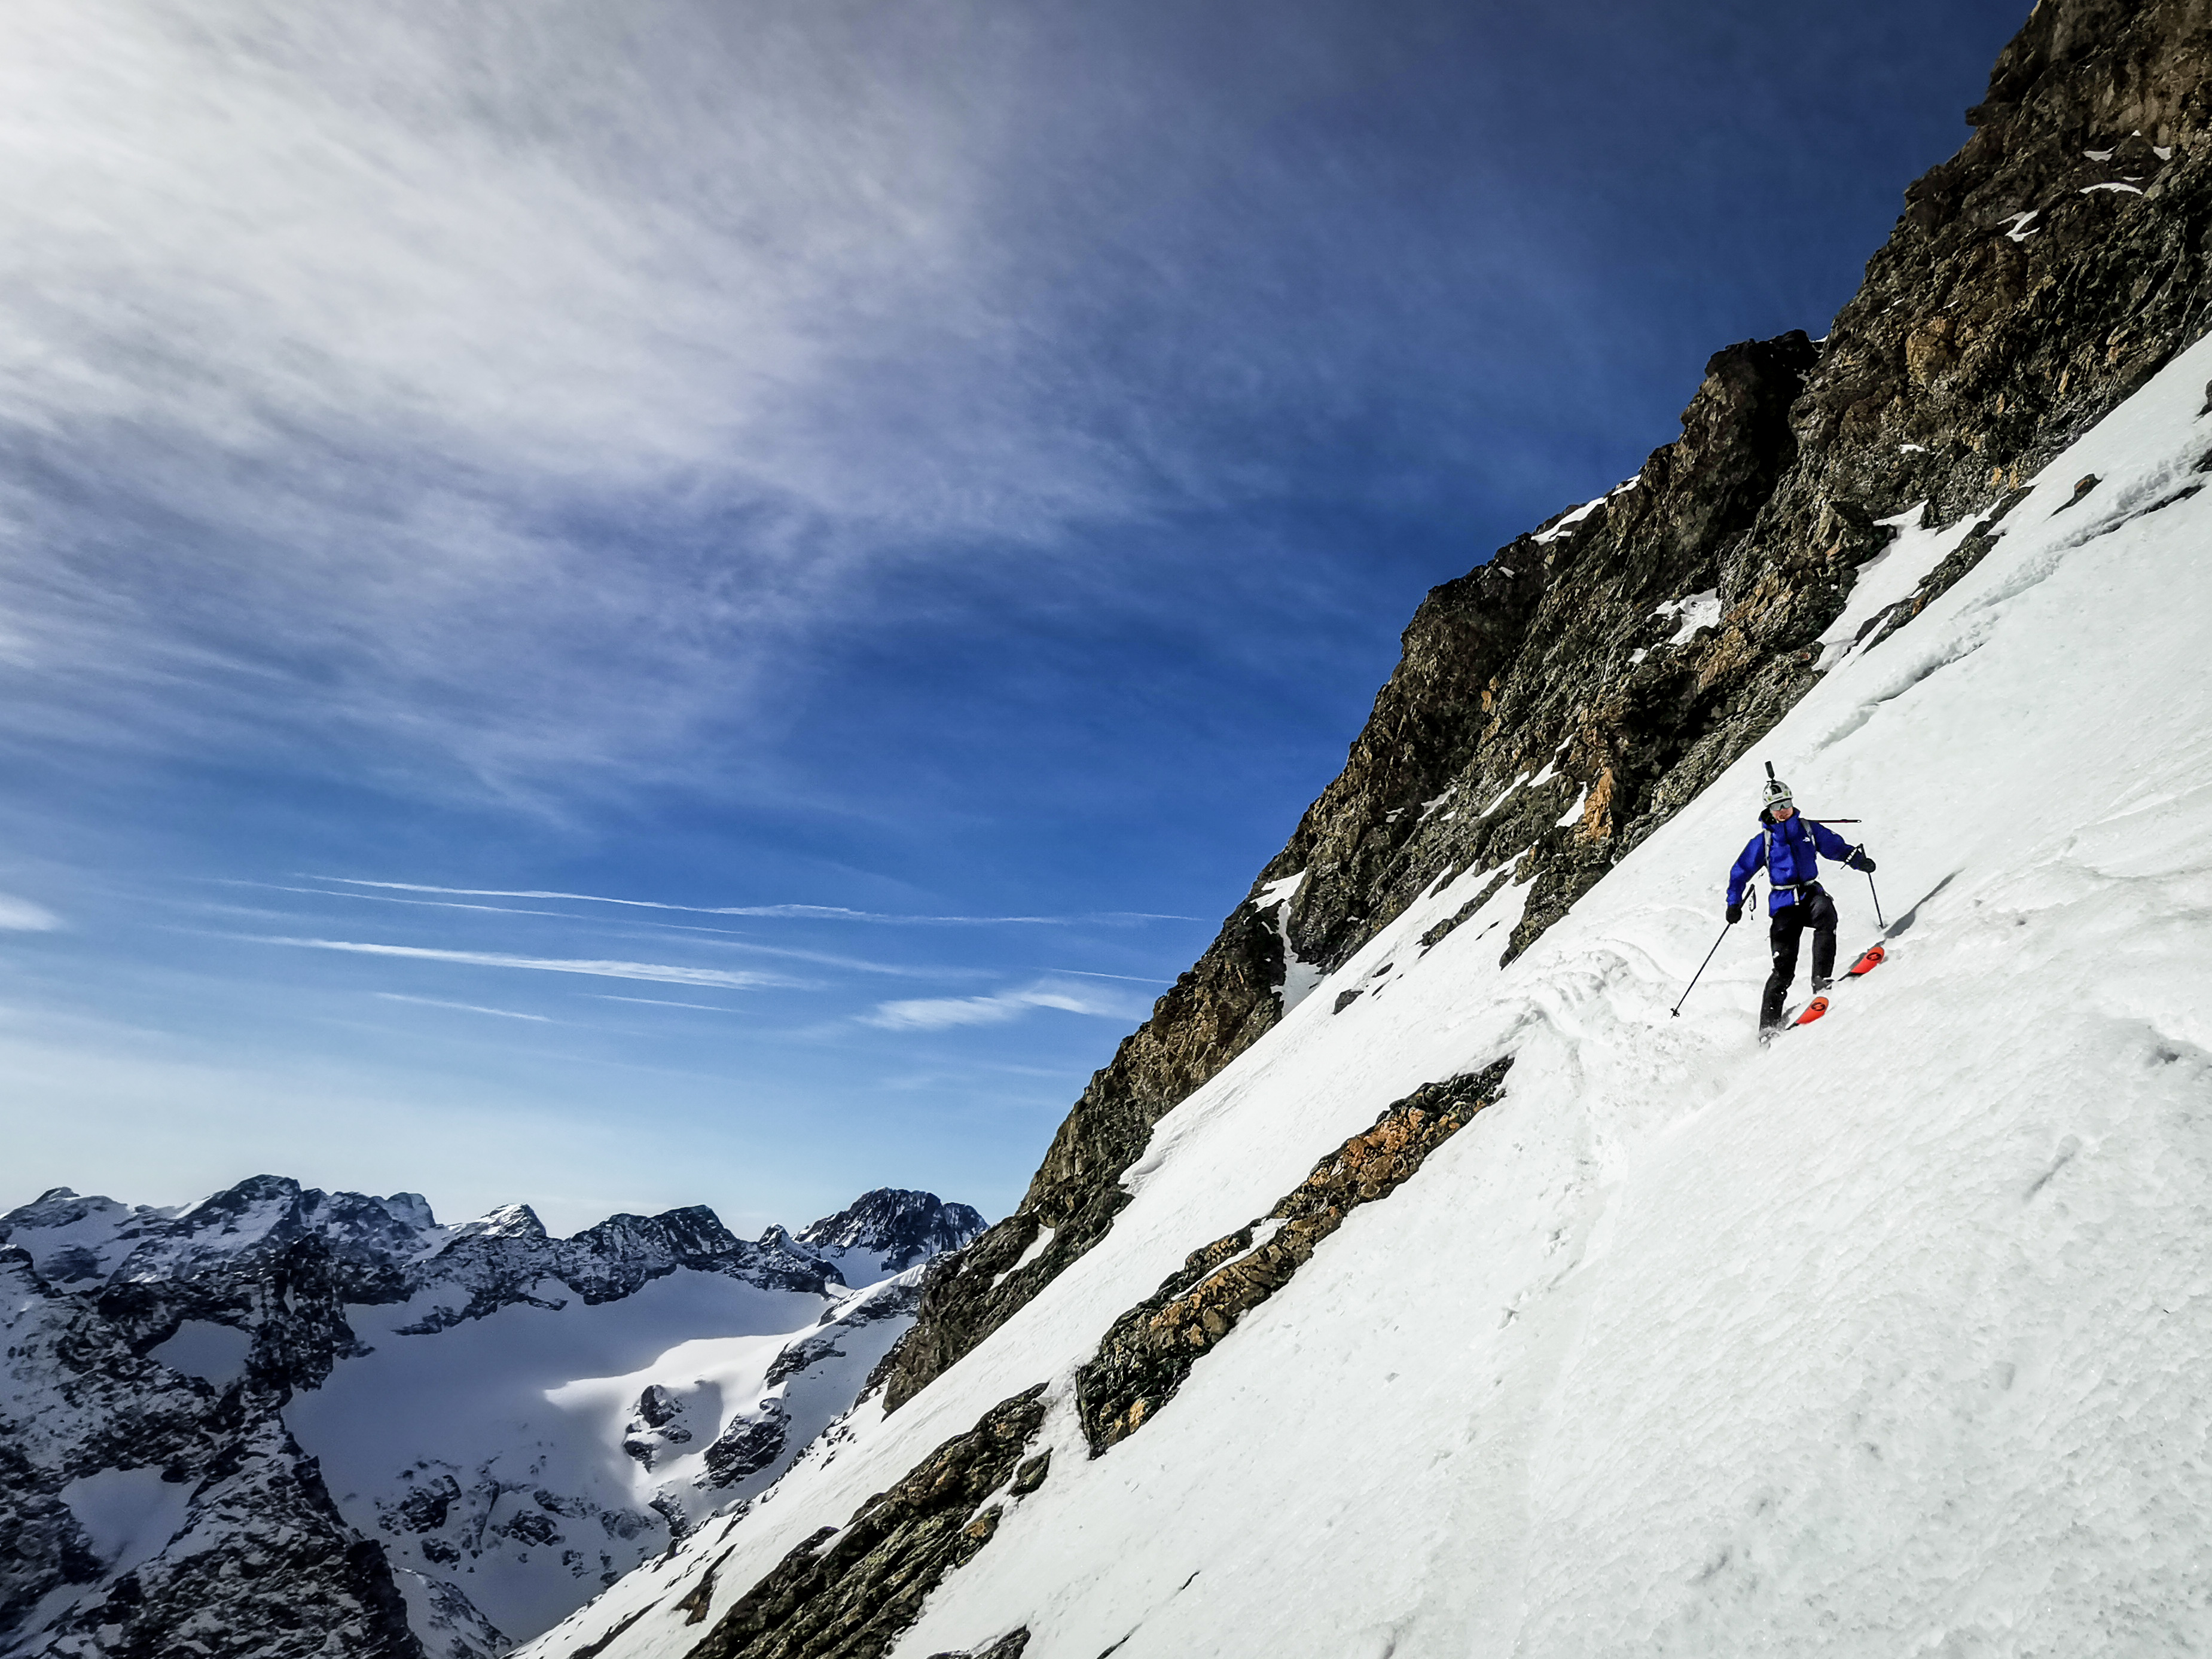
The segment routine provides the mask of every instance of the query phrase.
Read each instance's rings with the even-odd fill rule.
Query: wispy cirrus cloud
[[[385,991],[374,994],[381,1000],[391,1001],[540,1023],[552,1023],[550,1016],[525,1012],[400,993]]]
[[[1174,984],[1172,978],[1158,976],[1139,976],[1060,967],[1053,967],[1042,971],[1053,974],[1066,974],[1091,978],[1101,978],[1141,984],[1163,985]]]
[[[576,763],[650,765],[701,719],[740,703],[767,651],[854,595],[854,570],[945,536],[1034,545],[1063,522],[1123,512],[1135,469],[1062,415],[1066,396],[1024,366],[1036,342],[1009,313],[983,222],[1014,136],[916,60],[988,82],[1006,67],[951,27],[877,7],[787,10],[672,0],[621,14],[574,0],[489,0],[464,12],[417,0],[365,8],[217,0],[187,16],[152,0],[27,0],[0,19],[0,444],[20,464],[0,494],[0,661],[37,706],[0,718],[0,730],[187,748],[284,741],[420,770],[443,756],[490,782]]]
[[[721,948],[885,976],[941,980],[975,977],[989,970],[937,965],[893,964],[798,948],[764,945],[750,939],[733,935],[733,930],[676,923],[647,922],[642,924],[669,931],[707,935],[701,942]]]
[[[972,916],[868,911],[845,907],[799,904],[759,905],[706,906],[552,890],[476,889],[368,879],[318,875],[307,878],[354,887],[467,897],[572,901],[658,911],[729,917],[778,917],[906,925],[1127,925],[1152,921],[1197,921],[1200,917],[1166,913],[1118,911],[1049,915]]]
[[[739,1010],[721,1006],[665,999],[628,996],[607,994],[586,993],[598,1000],[660,1007],[675,1008],[732,1014]]]
[[[252,935],[254,943],[490,967],[559,972],[605,978],[731,989],[811,988],[811,983],[769,973],[616,960],[535,957],[508,954],[301,937]]]
[[[794,947],[769,945],[738,935],[731,929],[656,920],[624,918],[621,925],[708,935],[705,942],[722,948],[891,977],[941,980],[974,976],[982,970],[929,965],[895,964]],[[232,878],[218,878],[222,885],[320,898],[508,916],[540,917],[574,922],[583,919],[572,911],[403,897],[395,893],[346,891]],[[607,899],[605,903],[683,911],[698,911],[698,907],[645,905],[644,901]],[[355,886],[397,886],[406,891],[475,891],[423,887],[410,884],[356,882]],[[232,906],[209,906],[264,916],[283,916],[284,912]],[[349,878],[318,877],[311,879],[344,882]]]
[[[1038,1008],[1049,1008],[1100,1018],[1128,1019],[1140,1015],[1144,1007],[1138,998],[1102,988],[1072,984],[1049,979],[1007,992],[957,998],[913,999],[886,1002],[860,1018],[861,1023],[894,1031],[927,1031],[1005,1023]]]
[[[514,906],[469,904],[448,900],[409,899],[394,894],[335,891],[328,888],[302,887],[233,878],[216,878],[222,885],[250,887],[299,895],[366,902],[380,902],[422,907],[497,914],[570,918],[570,912],[528,909]]]
[[[0,930],[30,931],[50,931],[62,927],[61,918],[52,911],[32,901],[7,894],[0,894]]]

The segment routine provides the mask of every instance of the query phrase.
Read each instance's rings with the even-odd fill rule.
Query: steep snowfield
[[[2046,470],[1983,563],[1898,635],[1846,650],[1778,730],[1505,970],[1496,960],[1522,899],[1511,888],[1425,954],[1415,938],[1478,889],[1472,875],[1428,895],[1158,1127],[1110,1234],[983,1345],[889,1420],[870,1403],[758,1501],[620,1584],[530,1650],[563,1659],[627,1621],[604,1658],[684,1654],[771,1565],[1017,1390],[1050,1381],[1051,1475],[943,1585],[893,1651],[916,1659],[1030,1628],[1026,1659],[1703,1653],[2156,1653],[2212,1645],[2212,494],[2184,496],[2209,445],[2211,342],[2192,348]],[[1389,1199],[1364,1207],[1130,1438],[1090,1460],[1071,1407],[1071,1377],[1105,1328],[1200,1245],[1260,1214],[1393,1099],[1511,1052],[1506,1092]],[[1677,1020],[1668,1010],[1719,930],[1723,872],[1751,833],[1766,759],[1813,814],[1863,818],[1893,936],[1889,963],[1838,991],[1832,1015],[1763,1050],[1753,1037],[1765,929],[1735,929]],[[1878,935],[1865,877],[1838,871],[1845,959]],[[1905,539],[1880,574],[1885,604],[1960,537]],[[709,1615],[692,1623],[672,1603],[718,1563]]]

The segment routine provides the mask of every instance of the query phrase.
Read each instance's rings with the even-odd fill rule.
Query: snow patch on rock
[[[1722,615],[1722,603],[1717,590],[1711,590],[1662,602],[1655,608],[1654,615],[1659,618],[1679,617],[1680,622],[1675,633],[1665,643],[1671,646],[1686,643],[1701,628],[1717,626]]]

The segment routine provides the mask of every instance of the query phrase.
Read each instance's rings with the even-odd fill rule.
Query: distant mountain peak
[[[396,1219],[425,1232],[431,1230],[436,1224],[430,1205],[423,1195],[408,1190],[392,1194],[376,1202]]]
[[[885,1272],[896,1273],[931,1256],[962,1248],[985,1229],[984,1217],[967,1204],[945,1202],[931,1192],[885,1188],[867,1191],[845,1209],[817,1220],[796,1235],[799,1246],[838,1256],[854,1251],[878,1256]]]
[[[542,1221],[529,1204],[518,1202],[501,1206],[472,1220],[461,1224],[453,1229],[453,1237],[544,1238],[550,1236]]]

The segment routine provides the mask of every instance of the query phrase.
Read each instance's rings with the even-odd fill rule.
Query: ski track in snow
[[[2191,348],[2045,470],[1984,562],[1895,637],[1844,653],[1781,724],[1505,970],[1497,957],[1526,893],[1510,888],[1427,953],[1413,940],[1480,889],[1474,874],[1433,890],[1158,1127],[1110,1233],[993,1336],[890,1419],[865,1405],[754,1505],[626,1580],[530,1650],[561,1659],[647,1608],[605,1659],[685,1654],[708,1632],[671,1605],[719,1557],[714,1619],[817,1525],[835,1524],[1002,1398],[1049,1380],[1053,1468],[892,1649],[899,1659],[978,1647],[1026,1625],[1030,1659],[1289,1656],[2157,1653],[2212,1646],[2212,1412],[2203,1379],[2212,1356],[2212,493],[2173,500],[2203,447],[2210,342]],[[1413,1088],[1511,1052],[1506,1092],[1389,1199],[1356,1210],[1280,1293],[1250,1313],[1139,1432],[1091,1461],[1073,1419],[1071,1378],[1115,1312],[1139,1302],[1194,1248],[1264,1213],[1322,1156]],[[1830,1018],[1764,1050],[1752,1035],[1765,954],[1755,926],[1732,932],[1677,1020],[1666,1013],[1718,930],[1725,869],[1753,828],[1762,761],[1771,760],[1809,811],[1861,817],[1894,936],[1888,963],[1839,990]],[[1865,615],[1911,589],[1959,528],[1905,536],[1863,573]],[[1836,871],[1846,958],[1877,936],[1865,877]],[[1395,960],[1392,994],[1332,1013],[1333,996]],[[2069,507],[2071,480],[2094,471],[2105,483]]]

